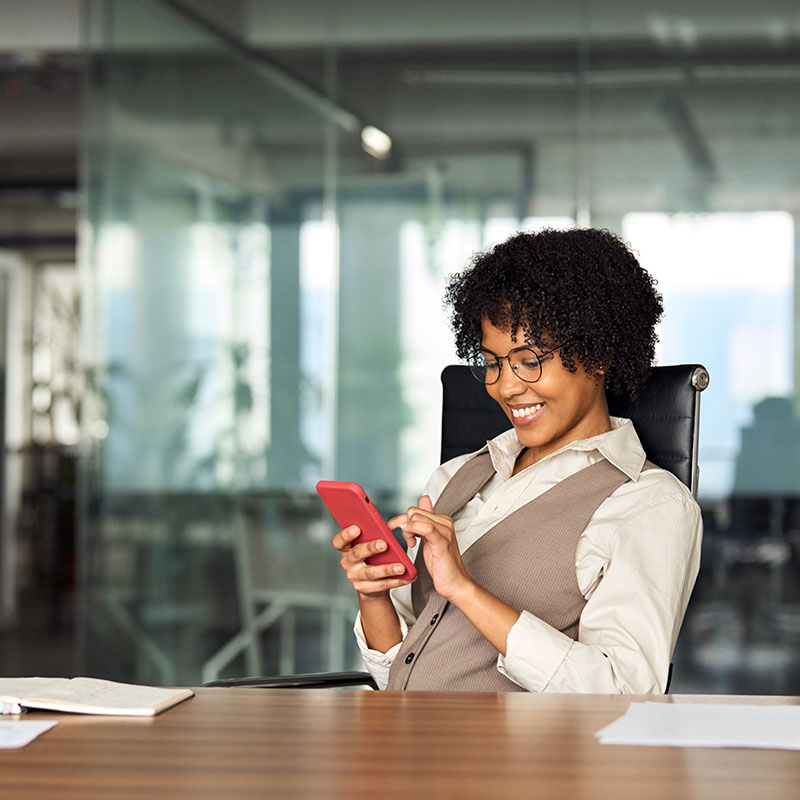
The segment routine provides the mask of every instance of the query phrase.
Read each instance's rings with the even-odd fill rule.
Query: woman
[[[418,504],[388,523],[401,528],[420,575],[412,585],[394,576],[402,566],[369,566],[365,560],[383,547],[379,542],[358,544],[358,528],[345,528],[332,539],[344,569],[360,600],[356,634],[366,665],[381,688],[433,690],[641,693],[665,691],[670,658],[699,566],[701,514],[689,491],[674,476],[648,462],[630,420],[609,417],[605,391],[634,394],[649,375],[662,305],[653,281],[623,242],[607,231],[587,229],[518,234],[475,259],[470,269],[451,278],[447,293],[458,352],[514,425],[477,452],[451,460],[435,470]]]

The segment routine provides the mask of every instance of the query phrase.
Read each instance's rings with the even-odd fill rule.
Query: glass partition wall
[[[365,2],[233,3],[224,19],[213,4],[88,0],[84,153],[83,320],[81,652],[85,671],[113,679],[188,684],[223,676],[360,667],[350,633],[355,603],[328,542],[334,530],[313,489],[321,477],[359,481],[387,516],[415,501],[439,457],[439,370],[455,359],[441,297],[447,275],[464,267],[474,252],[520,229],[588,224],[610,228],[629,240],[658,280],[666,308],[658,354],[660,363],[701,362],[709,368],[712,384],[702,397],[700,498],[706,529],[702,570],[675,657],[674,691],[789,693],[799,691],[800,637],[796,327],[799,72],[792,65],[799,45],[788,18],[743,7],[737,19],[713,5],[700,16],[671,4],[569,3],[521,15],[518,2],[469,7],[437,0],[425,21]],[[392,136],[373,145],[360,136],[369,124]]]
[[[84,273],[85,367],[82,641],[86,669],[93,674],[158,683],[194,683],[226,673],[342,668],[352,660],[352,645],[343,628],[352,615],[353,597],[345,592],[328,541],[331,532],[314,499],[313,475],[332,452],[330,402],[337,392],[335,361],[338,264],[314,241],[311,255],[302,252],[306,228],[321,224],[323,236],[336,231],[334,186],[325,176],[336,172],[334,112],[312,93],[268,79],[268,73],[162,3],[89,2],[89,59],[86,100]]]

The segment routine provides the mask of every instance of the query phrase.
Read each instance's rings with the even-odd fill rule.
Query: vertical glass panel
[[[702,567],[675,656],[673,691],[795,693],[799,673],[796,514],[800,499],[796,372],[796,203],[787,196],[782,164],[797,163],[798,144],[788,131],[799,122],[800,76],[791,63],[791,47],[783,37],[790,19],[778,11],[767,34],[765,8],[740,9],[735,21],[720,9],[684,14],[664,2],[630,10],[624,30],[606,31],[607,8],[593,1],[583,22],[582,37],[588,49],[582,80],[585,97],[585,147],[592,224],[609,226],[627,238],[658,281],[666,311],[660,330],[659,363],[704,363],[712,379],[702,398],[699,495],[705,526]]]
[[[324,114],[290,88],[278,84],[223,41],[157,2],[88,2],[91,38],[86,110],[85,175],[88,198],[84,230],[86,412],[84,430],[83,655],[87,672],[121,679],[165,683],[195,683],[225,674],[306,671],[344,667],[352,658],[352,645],[343,628],[353,615],[354,595],[346,592],[307,466],[326,454],[304,449],[303,434],[319,439],[312,419],[301,424],[306,375],[318,375],[312,354],[332,338],[312,309],[307,292],[320,282],[336,294],[337,277],[316,270],[331,253],[329,242],[303,239],[307,204],[322,197]],[[314,413],[328,414],[327,398]]]
[[[794,236],[792,216],[785,212],[718,212],[699,215],[649,213],[627,215],[622,224],[624,236],[637,248],[643,262],[659,282],[667,313],[661,326],[658,359],[663,363],[679,363],[688,359],[690,353],[714,375],[714,384],[703,397],[703,421],[700,463],[704,498],[726,498],[734,489],[747,492],[786,484],[785,466],[776,458],[757,465],[740,458],[739,438],[743,428],[752,424],[754,407],[766,397],[791,394],[792,372],[791,362]],[[704,334],[711,328],[713,337]]]

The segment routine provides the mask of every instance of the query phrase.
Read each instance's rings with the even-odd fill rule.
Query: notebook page
[[[0,714],[17,714],[22,711],[19,702],[22,698],[33,695],[39,695],[47,691],[48,687],[57,683],[60,679],[34,677],[32,678],[0,678]]]
[[[151,715],[194,695],[191,690],[132,685],[91,678],[74,678],[70,679],[18,679],[0,680],[0,696],[7,695],[18,697],[25,707],[100,714]]]

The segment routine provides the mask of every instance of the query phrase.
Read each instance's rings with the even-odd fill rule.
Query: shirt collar
[[[612,430],[587,439],[573,441],[538,462],[540,464],[555,458],[566,451],[597,451],[632,480],[637,481],[645,463],[646,456],[632,422],[627,418],[611,417]],[[506,480],[511,476],[516,459],[523,448],[518,439],[514,430],[510,429],[491,440],[478,452],[489,452],[496,471]]]

